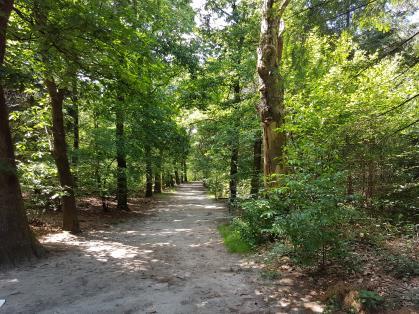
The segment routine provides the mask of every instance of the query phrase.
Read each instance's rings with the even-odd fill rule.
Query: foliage
[[[357,213],[349,204],[345,203],[345,195],[336,188],[340,176],[328,176],[313,178],[307,175],[284,176],[280,188],[270,191],[268,199],[254,200],[243,203],[243,214],[235,220],[234,225],[242,237],[250,243],[259,243],[269,240],[277,239],[285,242],[293,248],[290,252],[300,264],[311,265],[321,262],[323,265],[327,259],[341,257],[344,252],[345,243],[350,239],[351,235],[348,229],[350,223]]]
[[[384,302],[384,298],[377,293],[373,291],[365,290],[359,290],[359,298],[364,307],[369,310],[375,310]]]
[[[221,235],[223,238],[224,243],[228,250],[233,253],[246,253],[250,251],[251,250],[251,246],[246,242],[242,240],[240,236],[236,231],[236,230],[229,225],[226,224],[218,226],[218,230]]]
[[[419,275],[419,262],[407,256],[403,255],[399,255],[391,254],[387,253],[383,258],[384,258],[386,262],[390,272],[397,278],[405,278],[417,276]]]

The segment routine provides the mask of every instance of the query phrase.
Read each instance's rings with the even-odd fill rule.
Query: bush
[[[299,263],[306,265],[312,265],[320,261],[323,266],[328,258],[340,258],[345,256],[346,232],[345,233],[346,212],[341,208],[337,206],[328,208],[316,207],[300,212],[294,212],[278,218],[272,229],[278,234],[283,236],[291,245],[293,249],[294,256]]]
[[[345,244],[350,239],[349,224],[357,212],[350,205],[345,203],[345,195],[343,191],[336,188],[341,180],[341,175],[327,175],[314,178],[309,175],[294,174],[284,177],[280,188],[270,191],[267,199],[255,200],[248,201],[242,204],[243,211],[242,215],[234,220],[234,226],[244,240],[252,244],[259,244],[271,240],[280,240],[290,247],[292,255],[299,264],[306,265],[313,265],[319,262],[324,265],[327,259],[345,257]]]
[[[252,245],[258,245],[272,238],[272,226],[278,213],[272,209],[269,201],[261,199],[262,200],[250,200],[246,201],[241,204],[242,210],[241,216],[234,219],[233,224],[234,229],[238,232],[242,239]]]
[[[226,246],[229,252],[236,253],[246,253],[250,251],[251,249],[251,245],[243,240],[244,239],[241,239],[240,235],[232,226],[225,224],[226,225],[221,225],[217,228],[223,238],[225,246]]]
[[[377,293],[373,291],[365,290],[359,290],[359,297],[360,301],[365,308],[369,310],[375,310],[380,307],[380,305],[384,302],[384,298]]]
[[[399,278],[419,276],[419,263],[413,259],[407,256],[403,255],[396,255],[386,252],[385,258],[388,265],[389,271],[397,278]]]

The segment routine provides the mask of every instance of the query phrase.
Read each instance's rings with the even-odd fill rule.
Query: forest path
[[[201,183],[182,184],[176,192],[167,197],[162,197],[148,216],[115,225],[105,230],[92,231],[77,237],[66,233],[50,235],[43,240],[44,244],[54,248],[49,257],[31,265],[27,265],[0,275],[0,299],[6,299],[6,304],[0,309],[0,313],[161,313],[271,313],[257,289],[257,272],[238,255],[228,253],[224,247],[216,226],[226,218],[226,208],[221,204],[208,198]]]

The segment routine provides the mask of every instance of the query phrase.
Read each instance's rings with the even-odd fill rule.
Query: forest
[[[311,313],[419,313],[419,36],[419,3],[414,0],[5,0],[0,0],[0,309],[10,313],[202,313],[289,313],[301,308]],[[117,302],[100,307],[92,296],[80,295],[80,306],[36,301],[46,295],[27,296],[43,275],[40,264],[57,265],[76,256],[78,265],[91,263],[128,277],[118,282],[128,293]],[[182,290],[189,299],[177,301],[179,290],[166,297],[182,276],[184,288],[194,280],[202,280],[201,286],[221,295],[210,300],[194,291]],[[130,279],[149,280],[158,292],[144,291],[158,299],[152,305],[127,285]],[[70,282],[61,294],[57,285],[43,292],[59,300],[66,290],[77,290],[80,282]],[[206,277],[212,267],[217,270],[218,288]],[[242,285],[248,290],[235,299],[231,291]],[[101,284],[110,286],[117,278],[106,277]],[[49,279],[73,278],[71,272]],[[202,257],[192,257],[194,249],[202,250]],[[14,277],[19,278],[17,288],[10,288]],[[75,267],[69,261],[60,271]],[[237,278],[225,284],[232,272]],[[79,269],[80,279],[88,269]],[[237,266],[245,260],[249,267]]]

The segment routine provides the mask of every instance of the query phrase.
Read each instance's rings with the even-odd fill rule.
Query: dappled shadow
[[[227,253],[216,229],[216,221],[226,218],[226,210],[223,205],[206,198],[205,192],[200,184],[195,183],[181,186],[168,200],[161,200],[153,210],[154,214],[141,219],[134,219],[119,225],[111,226],[105,230],[96,230],[80,236],[75,236],[65,232],[46,236],[42,241],[49,250],[49,258],[0,275],[0,297],[8,300],[2,310],[6,313],[36,313],[45,311],[49,313],[147,313],[215,313],[228,312],[269,313],[268,304],[287,313],[298,305],[300,309],[308,310],[311,303],[309,296],[298,294],[295,286],[299,278],[285,279],[271,290],[256,290],[252,282],[260,265],[250,262],[247,258]]]

